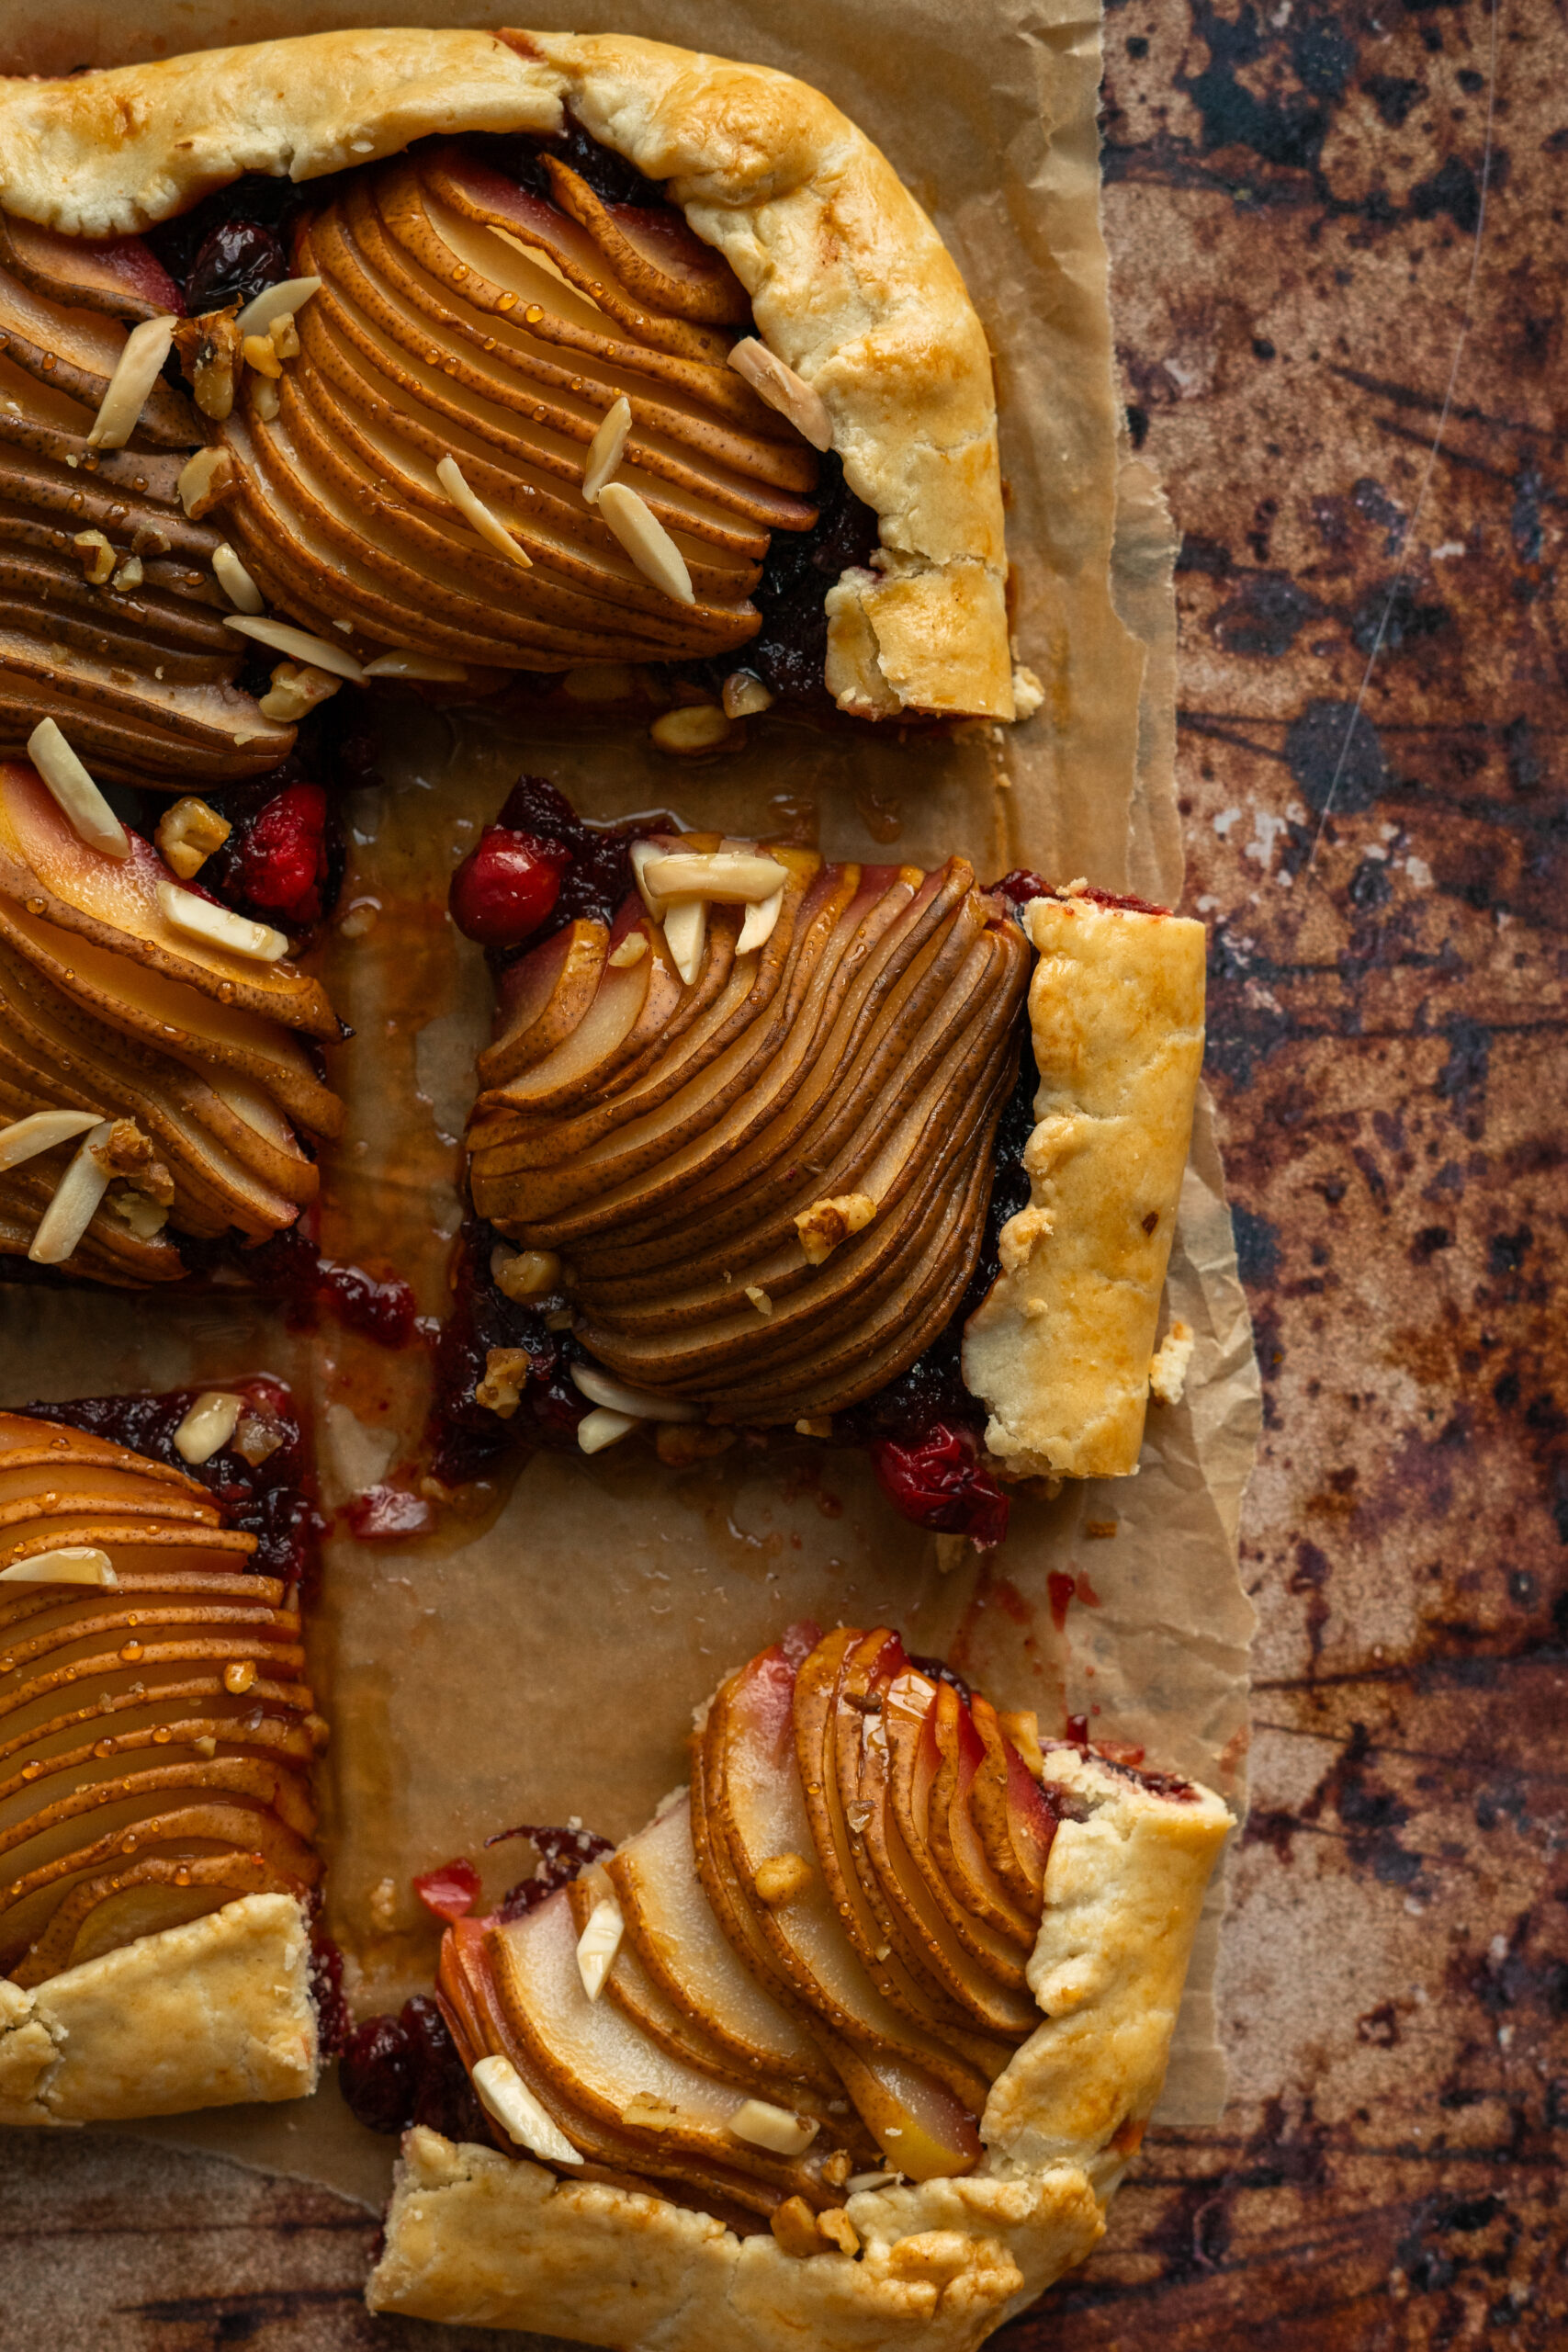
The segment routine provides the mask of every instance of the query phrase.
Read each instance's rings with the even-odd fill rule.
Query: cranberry
[[[479,1894],[480,1884],[479,1875],[471,1860],[460,1856],[428,1872],[414,1876],[412,1884],[420,1902],[434,1917],[448,1923],[469,1913]]]
[[[570,862],[570,852],[560,842],[493,824],[483,831],[477,846],[458,867],[452,880],[449,902],[454,922],[467,936],[483,945],[501,948],[516,946],[549,918],[559,894],[562,872]]]
[[[877,1440],[871,1448],[874,1469],[886,1495],[903,1517],[933,1532],[968,1535],[982,1549],[994,1548],[1008,1531],[1009,1501],[992,1474],[979,1464],[977,1441],[972,1431],[937,1420],[910,1441]]]
[[[385,2014],[366,2021],[351,2032],[341,2054],[338,2080],[343,2096],[357,2120],[369,2130],[385,2134],[399,2134],[412,2120],[416,2091],[414,2052],[411,2036],[398,2018]]]
[[[297,933],[321,920],[331,896],[332,849],[329,838],[329,803],[322,786],[310,782],[291,782],[249,812],[233,814],[231,834],[204,869],[204,877],[225,903]]]
[[[409,2121],[436,2131],[451,2141],[486,2144],[494,2135],[474,2091],[437,2000],[429,1995],[416,1995],[404,2004],[399,2021],[408,2041],[413,2077],[413,2101]]]
[[[535,1873],[508,1891],[499,1907],[498,1916],[503,1922],[519,1917],[576,1878],[586,1864],[614,1851],[612,1842],[581,1828],[522,1825],[487,1838],[487,1848],[519,1837],[532,1841],[539,1859]]]
[[[223,221],[208,235],[197,251],[186,286],[186,301],[193,314],[252,300],[255,294],[288,277],[288,265],[277,238],[267,229],[255,221],[237,219]]]

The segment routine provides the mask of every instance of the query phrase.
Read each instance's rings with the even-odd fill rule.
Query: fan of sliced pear
[[[768,843],[766,856],[787,875],[776,921],[763,944],[739,953],[746,907],[710,904],[700,964],[688,983],[676,969],[667,932],[634,899],[611,926],[579,919],[509,969],[468,1138],[475,1206],[513,1239],[561,1256],[578,1335],[598,1361],[636,1388],[707,1408],[712,1419],[765,1425],[830,1413],[869,1395],[912,1363],[959,1306],[977,1261],[989,1197],[996,1125],[1015,1080],[1030,951],[1018,927],[956,856],[940,869],[825,864],[815,853]],[[859,1194],[874,1213],[819,1263],[807,1257],[795,1221],[820,1201]],[[717,835],[653,842],[700,857],[718,852]],[[620,961],[622,943],[641,933],[647,951]]]
[[[1043,1875],[1058,1813],[988,1704],[912,1664],[895,1632],[796,1628],[723,1684],[693,1743],[693,1782],[604,1862],[515,1920],[460,1920],[445,1939],[438,1990],[465,2064],[505,2057],[590,2174],[661,2188],[713,2211],[769,2218],[793,2198],[817,2212],[841,2202],[851,2173],[874,2168],[920,2180],[971,2171],[983,2154],[977,2123],[991,2084],[1040,2018],[1023,1976],[1043,1906]],[[753,2144],[737,2126],[757,2098],[799,2120],[805,2148],[786,2157]],[[596,1997],[578,1964],[577,1939],[607,1905],[619,1916],[619,1940]]]
[[[209,522],[188,520],[175,486],[187,455],[205,436],[198,419],[177,390],[156,382],[128,447],[95,450],[87,437],[127,337],[121,322],[179,307],[175,289],[136,240],[99,247],[0,218],[0,752],[18,753],[41,719],[51,717],[98,777],[184,791],[265,773],[289,752],[295,730],[270,720],[235,683],[246,652],[223,624],[231,606],[210,568],[221,534]],[[107,541],[109,577],[94,584],[91,551],[76,545],[77,535],[96,530]]]
[[[277,1580],[247,1572],[256,1538],[224,1528],[207,1490],[192,1478],[113,1442],[19,1415],[0,1415],[0,1571],[22,1569],[21,1579],[0,1574],[0,1970],[23,1986],[255,1891],[305,1894],[319,1880],[309,1775],[327,1736],[305,1679],[298,1603]],[[34,1582],[26,1574],[57,1566],[60,1553],[106,1559],[113,1582]]]
[[[342,1104],[318,1077],[303,1039],[336,1040],[340,1028],[320,984],[284,960],[262,964],[177,932],[158,902],[158,885],[172,878],[152,845],[133,832],[124,861],[100,855],[81,840],[30,766],[0,763],[0,1131],[40,1111],[74,1111],[133,1124],[169,1174],[168,1230],[148,1232],[122,1213],[123,1190],[109,1193],[66,1265],[94,1279],[124,1285],[179,1280],[184,1271],[173,1233],[216,1237],[232,1229],[258,1240],[292,1224],[318,1192],[318,1171],[294,1130],[330,1139],[341,1130]],[[25,1252],[77,1146],[70,1141],[0,1172],[0,1252]]]
[[[452,146],[402,157],[325,206],[299,232],[293,266],[322,284],[297,313],[301,348],[273,392],[251,374],[223,433],[244,478],[225,526],[270,602],[321,633],[351,622],[357,638],[502,671],[719,654],[743,644],[761,626],[750,598],[773,530],[804,530],[815,521],[816,452],[726,364],[733,334],[750,322],[746,297],[724,262],[692,236],[679,214],[602,203],[573,171],[549,159],[553,202],[531,194]],[[591,441],[622,395],[633,416],[615,481],[642,499],[686,562],[694,602],[681,605],[640,571],[582,490]],[[525,566],[481,537],[437,477],[446,458],[528,560]]]

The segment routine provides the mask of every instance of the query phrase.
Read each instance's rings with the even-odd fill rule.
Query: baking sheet
[[[444,919],[445,877],[523,766],[548,774],[594,815],[668,806],[689,822],[813,833],[831,854],[934,857],[960,846],[988,874],[1019,863],[1174,898],[1181,875],[1171,770],[1170,531],[1152,476],[1120,447],[1094,171],[1098,27],[1084,10],[1010,4],[966,14],[961,44],[938,6],[800,7],[782,28],[761,6],[626,4],[616,25],[783,65],[819,83],[867,127],[936,217],[974,290],[998,358],[1021,654],[1047,686],[1043,714],[1013,731],[976,725],[942,739],[818,729],[770,713],[739,751],[694,768],[663,760],[644,741],[388,704],[384,794],[355,796],[349,898],[379,903],[369,934],[324,944],[322,970],[357,1038],[333,1059],[350,1113],[344,1141],[324,1160],[330,1253],[396,1262],[431,1313],[441,1307],[470,1058],[489,1019],[482,962]],[[384,2007],[429,1978],[435,1936],[417,1917],[408,1877],[517,1819],[581,1818],[611,1837],[634,1828],[682,1771],[681,1739],[691,1706],[791,1616],[897,1621],[919,1648],[950,1650],[1004,1704],[1038,1704],[1048,1731],[1070,1712],[1235,1795],[1242,1784],[1248,1607],[1235,1574],[1235,1523],[1257,1422],[1256,1374],[1206,1116],[1185,1188],[1168,1305],[1199,1336],[1184,1404],[1153,1410],[1140,1477],[1021,1503],[1002,1554],[942,1576],[932,1541],[893,1517],[861,1457],[799,1446],[670,1474],[641,1451],[532,1462],[489,1525],[451,1521],[429,1541],[372,1547],[333,1537],[312,1662],[336,1725],[323,1784],[331,1916],[356,2006]],[[275,1370],[314,1396],[330,1501],[341,1505],[408,1453],[424,1411],[424,1358],[389,1354],[329,1328],[307,1343],[254,1303],[10,1292],[0,1297],[0,1379],[7,1401]],[[8,10],[4,62],[37,70],[362,20],[355,9],[144,6],[136,12]],[[318,2180],[374,2204],[389,2170],[390,2146],[357,2131],[330,2091],[306,2108],[218,2114],[135,2129]],[[1196,2123],[1215,2114],[1224,2088],[1213,2024],[1213,1921],[1195,1960],[1163,2114]],[[526,1848],[490,1856],[489,1892],[526,1868]],[[377,21],[486,21],[424,3]],[[570,10],[535,22],[586,25]]]

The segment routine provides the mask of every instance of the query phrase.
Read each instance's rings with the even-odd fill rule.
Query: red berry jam
[[[967,1536],[981,1549],[994,1548],[1005,1537],[1010,1503],[991,1472],[980,1464],[978,1442],[972,1430],[936,1421],[908,1442],[881,1438],[869,1448],[878,1483],[903,1517],[930,1531]]]
[[[539,930],[554,910],[560,892],[562,872],[570,863],[571,851],[559,842],[498,824],[485,828],[475,848],[454,873],[448,901],[454,922],[467,936],[488,948],[515,948]]]
[[[418,1994],[405,2003],[399,2016],[378,2016],[364,2022],[349,2035],[339,2064],[338,2084],[352,2112],[366,2128],[385,2134],[398,2134],[417,2122],[454,2141],[489,2144],[492,2135],[434,1997]]]

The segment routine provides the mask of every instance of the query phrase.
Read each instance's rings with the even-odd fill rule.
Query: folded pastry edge
[[[320,2068],[319,2033],[310,1987],[310,1933],[305,1909],[290,1894],[247,1894],[192,1921],[146,1935],[25,1989],[0,1978],[0,2125],[49,2126],[141,2119],[232,2104],[283,2101],[314,2090]]]

